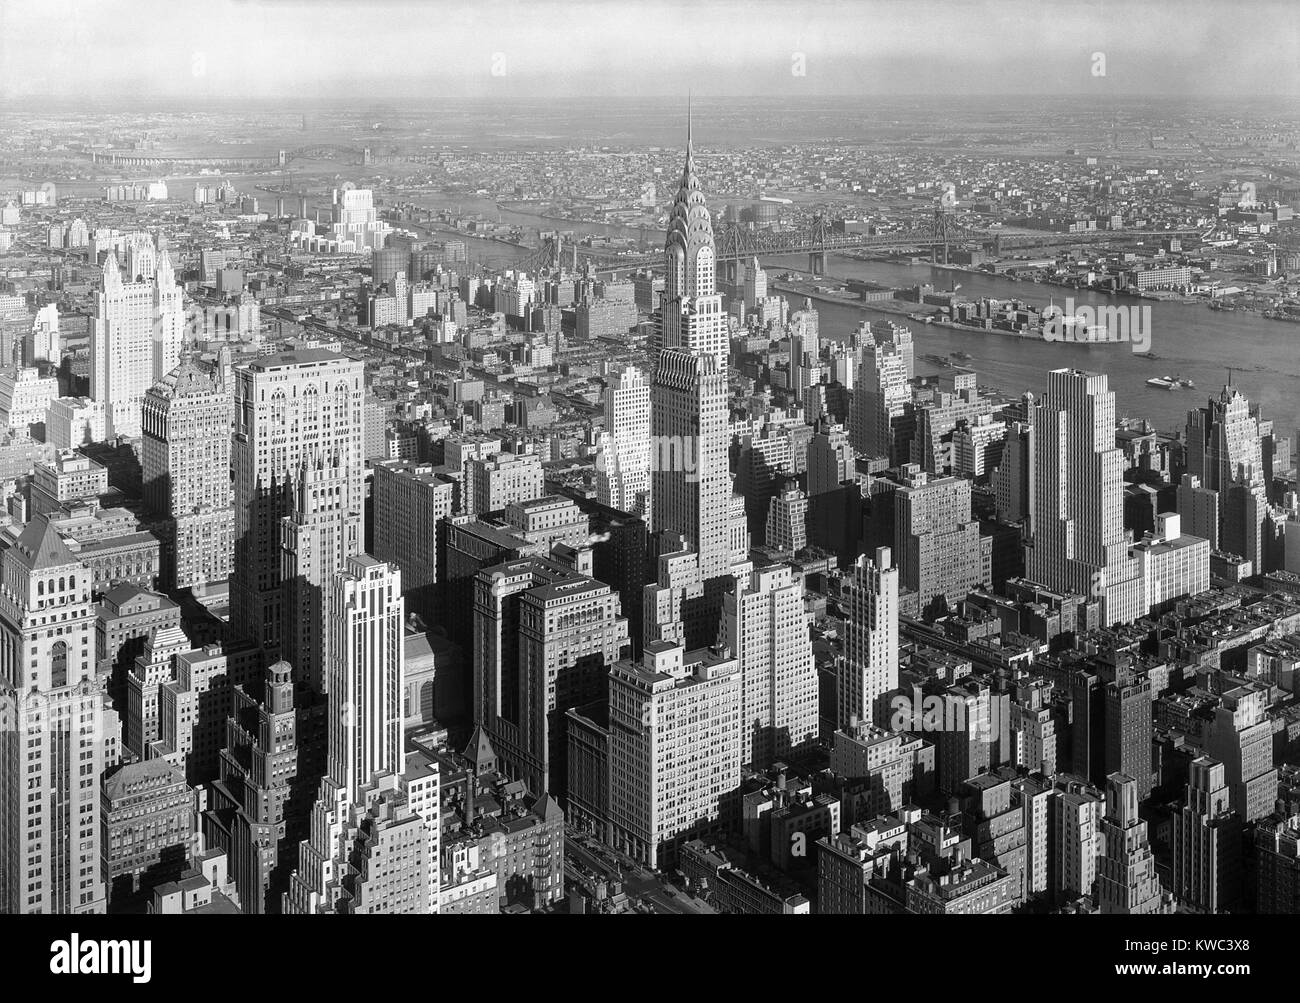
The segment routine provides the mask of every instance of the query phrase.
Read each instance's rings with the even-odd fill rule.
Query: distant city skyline
[[[1234,4],[1226,21],[1222,4],[1159,2],[1132,5],[984,0],[963,4],[877,0],[794,5],[716,0],[690,4],[669,0],[647,4],[500,0],[462,6],[441,1],[383,0],[358,5],[331,0],[216,0],[210,4],[109,0],[92,6],[73,0],[9,0],[0,11],[0,96],[7,100],[77,97],[90,100],[255,98],[384,99],[399,103],[442,96],[526,98],[643,95],[693,88],[714,96],[989,95],[1004,94],[1130,96],[1294,95],[1300,93],[1300,71],[1291,55],[1300,41],[1300,8],[1271,0]],[[42,42],[57,34],[61,44],[53,50]],[[1095,54],[1105,56],[1103,77]]]

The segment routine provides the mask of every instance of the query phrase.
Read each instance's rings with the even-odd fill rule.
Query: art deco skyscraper
[[[235,501],[235,542],[231,583],[231,624],[234,635],[259,645],[273,662],[299,640],[289,637],[289,597],[282,548],[285,518],[298,514],[304,468],[339,472],[330,496],[309,499],[307,515],[342,523],[363,512],[363,363],[325,350],[315,349],[263,357],[235,368],[235,423],[232,447]],[[312,573],[314,583],[329,583],[332,573],[342,569],[342,559],[332,567],[320,562]],[[294,664],[296,678],[320,686],[322,679],[311,680],[301,665]]]
[[[713,357],[672,349],[661,352],[651,393],[651,443],[656,452],[651,475],[652,495],[651,532],[675,535],[685,549],[698,553],[702,578],[707,579],[726,574],[730,566],[729,505],[732,489],[729,460],[730,432],[726,374]]]
[[[1049,373],[1048,392],[1031,411],[1035,455],[1031,545],[1027,550],[1026,577],[1048,588],[1100,599],[1104,624],[1128,623],[1145,614],[1143,586],[1136,559],[1129,555],[1129,540],[1123,525],[1123,453],[1115,444],[1115,399],[1105,375],[1061,368]]]
[[[291,665],[282,661],[267,667],[264,703],[256,701],[242,688],[233,689],[233,712],[227,720],[224,747],[220,753],[220,779],[212,787],[212,806],[230,811],[231,866],[243,911],[248,914],[279,913],[283,893],[298,857],[299,844],[316,790],[311,777],[302,775],[298,736],[298,716],[294,704]]]
[[[333,637],[328,650],[328,770],[311,813],[310,837],[299,845],[299,866],[290,879],[282,902],[285,913],[434,913],[438,912],[439,840],[439,770],[424,768],[408,769],[402,745],[404,636],[400,570],[368,555],[353,556],[333,580],[327,614]]]
[[[70,551],[43,514],[33,519],[0,559],[0,732],[4,737],[0,750],[0,912],[12,914],[103,912],[106,892],[101,862],[101,778],[108,762],[114,761],[121,728],[95,678],[94,636],[95,608],[91,601],[91,573]]]
[[[856,721],[865,721],[886,726],[889,718],[880,704],[883,697],[899,685],[899,572],[892,564],[889,548],[877,548],[874,561],[861,555],[844,588],[846,621],[844,651],[838,671],[837,692],[839,727],[849,727]]]
[[[225,580],[230,576],[234,521],[233,492],[230,475],[231,430],[233,415],[233,392],[226,382],[222,364],[210,365],[192,359],[183,362],[147,391],[143,404],[142,478],[145,501],[154,512],[167,516],[171,528],[164,541],[163,582],[167,587],[184,588]]]
[[[1189,411],[1186,432],[1187,472],[1200,481],[1201,487],[1218,492],[1218,547],[1251,561],[1256,574],[1265,571],[1262,527],[1267,511],[1267,475],[1259,410],[1233,386],[1224,386],[1217,397],[1209,399],[1206,407]]]
[[[369,555],[351,556],[344,570],[334,575],[329,595],[327,617],[332,636],[328,650],[329,776],[344,789],[351,803],[360,803],[359,792],[378,773],[401,773],[403,768],[402,719],[404,636],[404,609],[400,570]]]
[[[721,296],[716,293],[716,254],[711,218],[696,170],[689,116],[686,159],[679,189],[669,214],[665,251],[666,275],[660,315],[658,345],[659,349],[680,349],[695,354],[715,357],[719,371],[725,375],[729,357],[729,333]]]
[[[748,538],[743,502],[733,494],[729,463],[730,434],[726,376],[712,355],[698,355],[672,349],[660,353],[651,394],[652,469],[651,476],[651,530],[659,561],[655,581],[646,587],[644,611],[645,640],[666,640],[693,648],[705,646],[716,639],[724,593],[734,585],[734,575],[747,573]]]
[[[1209,398],[1206,407],[1189,411],[1187,423],[1187,468],[1189,473],[1199,478],[1203,487],[1219,491],[1225,490],[1229,483],[1239,482],[1262,485],[1264,469],[1258,413],[1258,409],[1252,409],[1249,400],[1234,387],[1226,384],[1217,397]]]
[[[1157,875],[1155,857],[1149,845],[1147,824],[1138,817],[1138,782],[1123,773],[1113,773],[1107,778],[1106,810],[1102,825],[1104,849],[1098,859],[1097,875],[1098,903],[1101,914],[1127,914],[1131,915],[1164,914],[1172,911],[1172,901],[1164,895]]]
[[[732,584],[733,566],[744,563],[749,543],[735,522],[743,517],[743,506],[733,506],[729,456],[728,337],[720,296],[715,293],[716,260],[711,221],[695,168],[693,145],[688,124],[687,154],[681,185],[671,211],[665,248],[666,279],[659,328],[659,350],[650,395],[651,478],[651,528],[659,558],[656,581],[647,587],[645,597],[646,640],[667,640],[695,648],[716,639],[723,594]]]
[[[110,251],[102,270],[102,289],[94,298],[91,334],[91,398],[104,404],[108,435],[140,436],[142,400],[149,388],[179,364],[185,325],[182,289],[177,285],[169,256],[160,248],[152,281],[123,281],[116,255]]]

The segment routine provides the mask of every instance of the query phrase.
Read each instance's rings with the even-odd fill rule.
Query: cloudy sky
[[[1017,93],[1227,96],[1300,95],[1300,4],[1292,0],[848,0],[462,0],[0,0],[0,97],[53,97],[330,99],[345,96],[401,101],[458,96],[675,95],[690,89],[704,95],[999,94]],[[1104,56],[1104,76],[1096,75],[1097,52]]]

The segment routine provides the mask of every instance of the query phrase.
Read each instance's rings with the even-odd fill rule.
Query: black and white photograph
[[[631,941],[668,936],[611,917],[744,916],[804,960],[872,990],[948,990],[963,954],[1095,985],[1170,975],[1218,994],[1284,978],[1300,891],[1300,12],[1293,0],[0,0],[0,911],[15,977],[108,976],[74,985],[186,994],[218,970],[305,995],[376,986],[377,968],[538,972],[592,986],[627,983]],[[327,913],[443,917],[322,933],[291,918]],[[526,924],[520,939],[468,916],[601,916],[582,928]],[[266,916],[259,927],[161,924],[161,916]],[[656,989],[696,984],[671,954]],[[962,928],[949,915],[1005,916]]]

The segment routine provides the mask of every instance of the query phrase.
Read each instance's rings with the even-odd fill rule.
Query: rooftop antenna
[[[1232,386],[1232,375],[1233,371],[1231,367],[1228,367],[1227,371],[1228,375],[1227,385],[1230,387]]]

